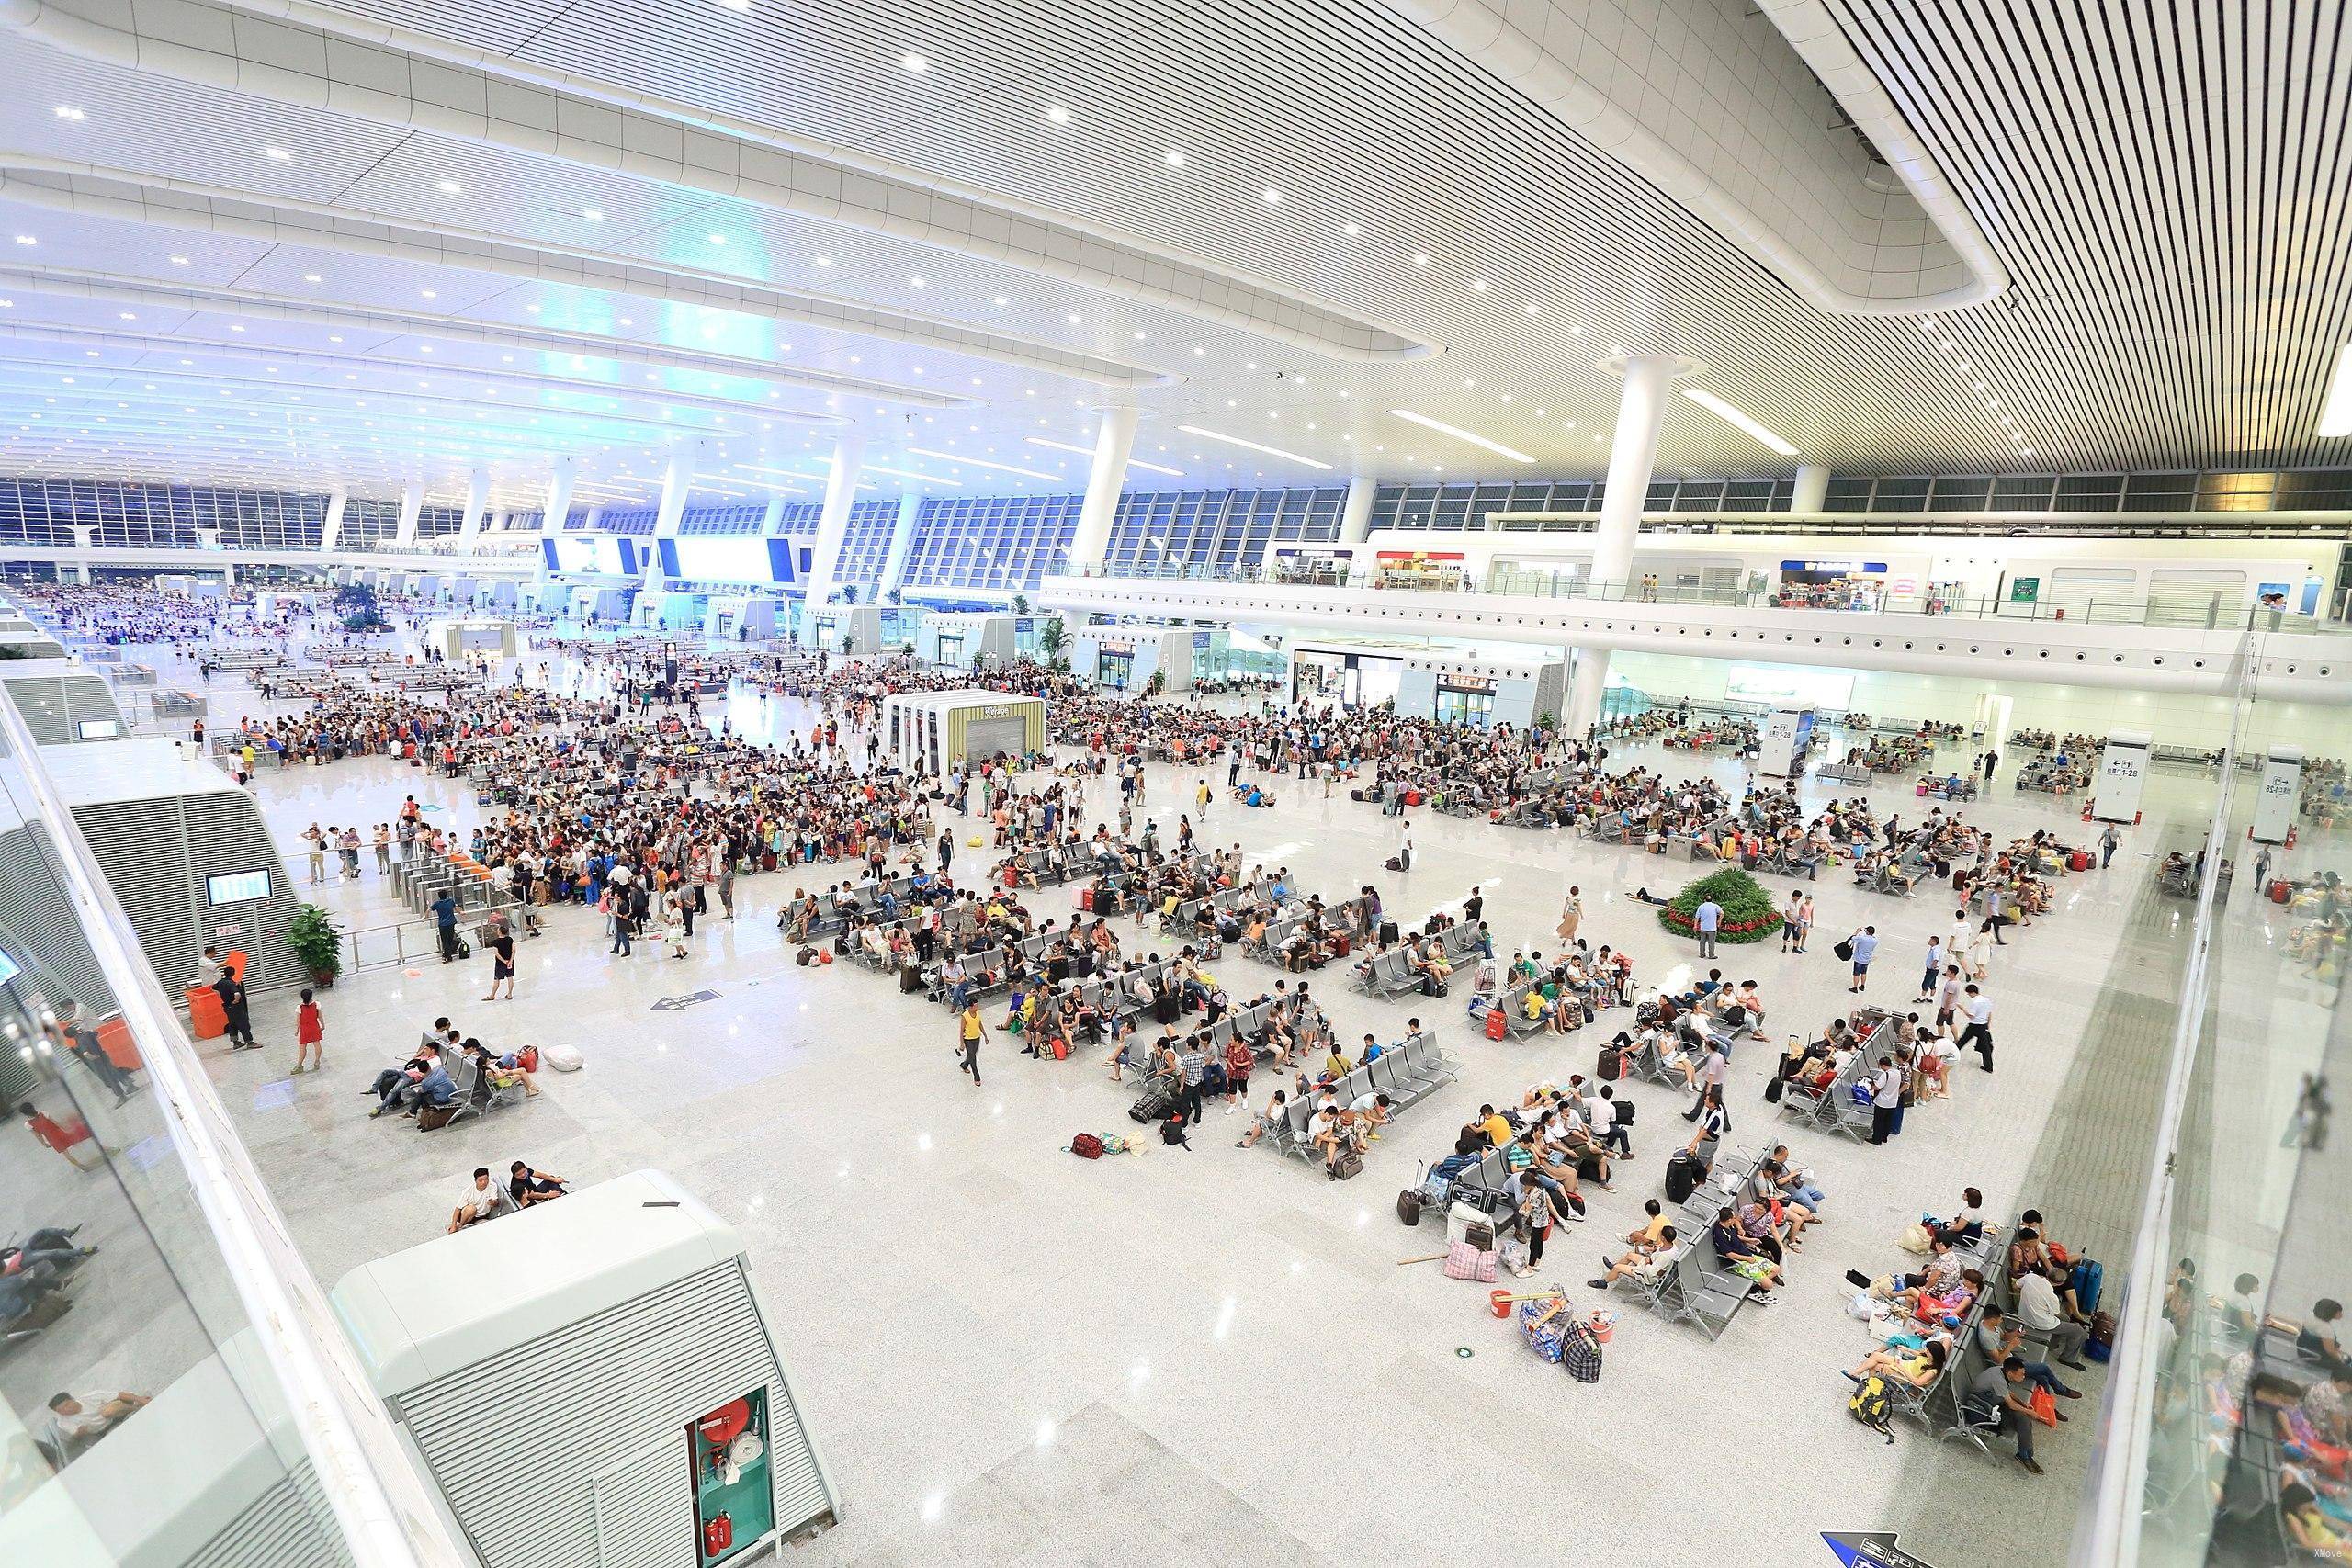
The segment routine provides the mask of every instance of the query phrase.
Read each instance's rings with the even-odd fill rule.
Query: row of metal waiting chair
[[[1826,1088],[1817,1088],[1808,1081],[1794,1078],[1784,1082],[1779,1108],[1781,1117],[1826,1132],[1840,1133],[1865,1144],[1870,1140],[1872,1120],[1871,1104],[1857,1098],[1856,1089],[1871,1072],[1879,1055],[1890,1051],[1894,1023],[1892,1015],[1871,1010],[1875,1018],[1842,1072]]]
[[[1367,1094],[1387,1094],[1390,1099],[1392,1114],[1404,1110],[1444,1084],[1453,1082],[1458,1076],[1433,1033],[1425,1030],[1387,1049],[1371,1062],[1357,1066],[1332,1086],[1339,1104],[1344,1108]],[[1314,1095],[1299,1095],[1288,1102],[1285,1122],[1272,1129],[1269,1141],[1281,1153],[1311,1161],[1318,1156],[1307,1134],[1312,1121]]]
[[[1355,971],[1352,985],[1365,994],[1385,998],[1403,995],[1419,989],[1421,975],[1412,967],[1410,945],[1401,942],[1373,955]],[[1440,932],[1440,950],[1449,964],[1458,969],[1477,953],[1478,928],[1460,921]]]

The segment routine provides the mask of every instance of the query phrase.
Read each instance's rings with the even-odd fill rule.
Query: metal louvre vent
[[[299,1469],[272,1485],[262,1496],[187,1561],[187,1568],[342,1568],[352,1562],[339,1530],[322,1529],[327,1506],[306,1460]]]
[[[250,797],[241,793],[225,791],[185,796],[179,801],[191,858],[190,878],[198,903],[200,940],[210,940],[209,909],[203,905],[204,876],[266,867],[272,875],[272,896],[260,905],[237,905],[238,918],[245,928],[236,943],[249,952],[248,983],[253,988],[305,982],[310,976],[280,939],[299,906],[290,880]]]
[[[71,744],[81,739],[75,725],[82,720],[114,720],[117,732],[107,739],[128,736],[129,727],[104,682],[95,675],[14,677],[6,681],[8,698],[17,708],[36,741],[41,745]]]
[[[266,902],[235,906],[242,931],[230,942],[249,953],[247,982],[254,989],[301,981],[308,977],[280,938],[297,906],[288,878],[250,799],[240,795],[220,794],[101,802],[74,807],[74,817],[165,988],[175,992],[210,977],[199,973],[202,947],[214,940],[203,880],[207,875],[265,868],[272,874],[273,895]]]
[[[769,1445],[778,1526],[786,1537],[831,1513],[831,1506],[738,1259],[730,1260],[401,1396],[393,1403],[486,1568],[574,1568],[597,1563],[695,1568],[697,1560],[684,1433],[689,1421],[763,1384],[770,1394]],[[518,1486],[510,1469],[515,1453],[532,1454],[537,1480]],[[546,1479],[559,1474],[591,1478],[569,1493]]]

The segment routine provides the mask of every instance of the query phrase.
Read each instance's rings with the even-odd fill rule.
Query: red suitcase
[[[1088,887],[1080,891],[1080,906],[1082,911],[1092,912],[1095,908],[1095,888]]]
[[[2091,866],[2091,857],[2087,851],[2077,850],[2071,852],[2069,858],[2070,869],[2076,872],[2086,871]]]
[[[1487,1038],[1492,1041],[1500,1041],[1505,1037],[1508,1028],[1508,1021],[1503,1004],[1498,1002],[1490,1005],[1486,1014],[1485,1028]]]
[[[1330,940],[1334,957],[1346,957],[1351,951],[1351,939],[1345,933],[1335,933]]]
[[[2267,890],[2268,896],[2273,902],[2283,905],[2290,902],[2291,896],[2291,886],[2286,879],[2273,879]]]
[[[1422,804],[1423,798],[1422,791],[1415,790],[1407,790],[1405,794],[1405,803],[1408,806],[1418,806]]]

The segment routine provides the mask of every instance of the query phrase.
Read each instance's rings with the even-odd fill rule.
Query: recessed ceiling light
[[[1292,452],[1261,445],[1253,441],[1191,424],[1183,424],[1177,427],[1185,433],[1242,447],[1295,462],[1321,470],[1329,471],[1333,466]]]
[[[1147,334],[1144,331],[1136,330],[1132,334],[1135,341],[1145,341],[1147,338]]]
[[[17,234],[14,242],[19,245],[28,246],[37,245],[39,240],[34,236],[24,234]]]
[[[1164,155],[1164,161],[1170,168],[1181,168],[1186,165],[1187,155],[1180,150],[1170,149]]]
[[[313,273],[303,274],[303,279],[306,283],[316,284],[322,281],[321,276]]]
[[[1274,187],[1267,186],[1262,189],[1261,195],[1261,201],[1269,205],[1279,204],[1283,198],[1282,191]]]
[[[1487,280],[1483,277],[1474,278],[1471,286],[1474,291],[1484,293],[1487,291],[1490,286]]]
[[[718,0],[719,4],[726,8],[741,13],[748,13],[752,8],[752,0]]]
[[[1071,121],[1071,112],[1067,107],[1057,104],[1047,107],[1046,117],[1053,124],[1067,125]]]
[[[1067,318],[1069,323],[1074,325],[1082,324],[1082,317],[1077,313],[1070,313]]]
[[[189,258],[184,255],[173,255],[169,259],[172,264],[177,265],[189,265]]]
[[[1425,266],[1430,264],[1430,258],[1426,253],[1417,253],[1412,258],[1412,264],[1418,266]]]
[[[85,111],[77,107],[61,104],[54,107],[54,115],[58,119],[78,122],[85,118]]]
[[[921,73],[928,69],[928,62],[924,57],[914,53],[909,53],[902,56],[902,68],[910,73]]]
[[[583,220],[592,222],[597,222],[602,221],[605,216],[601,210],[591,208],[582,210],[581,215]]]
[[[280,148],[272,146],[266,147],[263,151],[266,157],[274,161],[289,161],[291,156],[289,151]]]
[[[1343,226],[1343,233],[1349,237],[1359,237],[1362,232],[1362,226],[1358,223],[1351,221]]]
[[[718,233],[712,233],[707,236],[707,243],[714,245],[723,246],[729,243],[725,235]]]
[[[1797,456],[1798,449],[1744,412],[1703,389],[1685,388],[1681,390],[1685,397],[1747,434],[1769,448],[1783,456]]]
[[[460,183],[453,179],[445,178],[438,181],[438,187],[444,194],[461,194],[462,188]]]
[[[925,287],[926,283],[924,278],[919,275],[910,277],[910,283],[911,287],[919,288]]]
[[[1408,409],[1392,408],[1389,412],[1392,415],[1490,451],[1518,462],[1533,463],[1536,458],[1478,434]]]

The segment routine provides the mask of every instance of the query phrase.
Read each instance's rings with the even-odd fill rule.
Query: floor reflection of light
[[[1238,1299],[1228,1295],[1223,1300],[1212,1337],[1221,1341],[1227,1337],[1231,1328],[1238,1312]]]
[[[922,1506],[922,1516],[926,1522],[936,1522],[944,1514],[944,1495],[935,1493],[925,1497]]]

